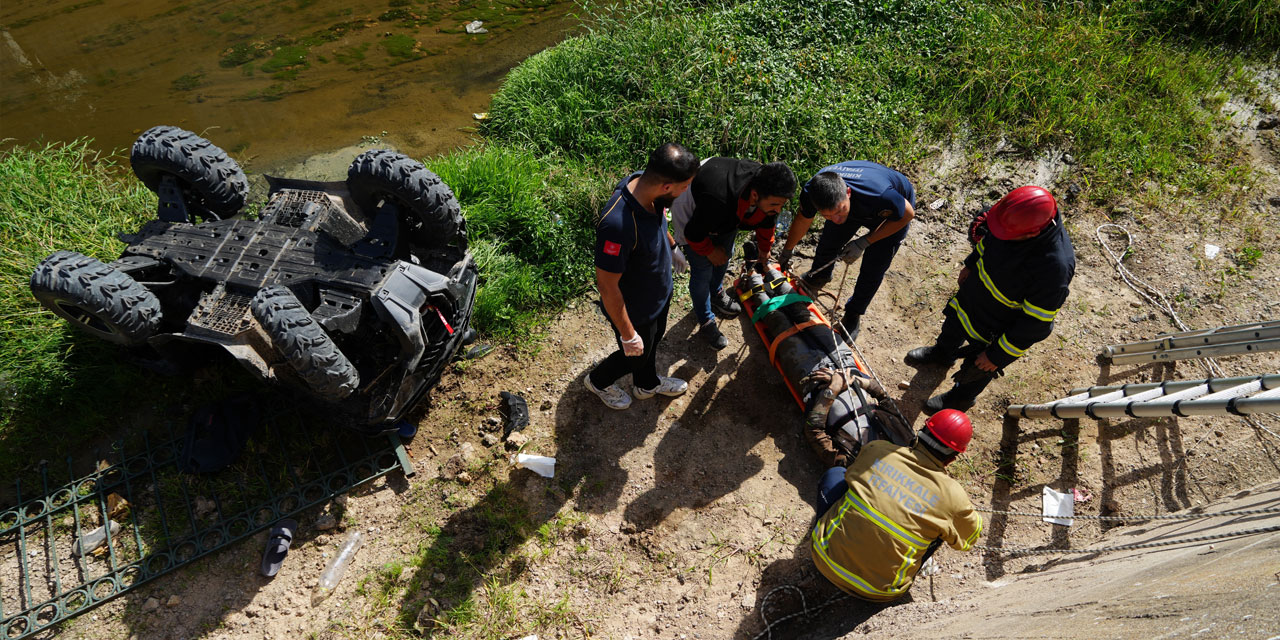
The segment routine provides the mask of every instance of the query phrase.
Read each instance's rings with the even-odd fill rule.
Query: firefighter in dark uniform
[[[812,559],[821,573],[841,590],[864,600],[883,602],[897,599],[907,592],[921,566],[943,542],[962,552],[971,548],[982,532],[982,521],[961,485],[947,474],[945,467],[963,453],[972,435],[972,425],[962,412],[947,410],[930,417],[911,447],[899,446],[885,440],[874,440],[865,445],[847,470],[836,466],[828,470],[819,489],[819,519],[811,534]]]
[[[945,321],[933,345],[910,350],[904,361],[911,366],[948,365],[966,354],[960,350],[966,341],[972,346],[961,368],[955,375],[953,388],[926,401],[923,411],[928,415],[944,409],[968,410],[988,384],[1036,343],[1051,335],[1056,315],[1066,300],[1075,270],[1075,253],[1052,194],[1039,186],[1025,186],[1012,191],[976,219],[969,234],[974,246],[957,278],[959,288],[944,310]]]

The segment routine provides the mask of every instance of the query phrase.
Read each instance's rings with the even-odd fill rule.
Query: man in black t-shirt
[[[611,408],[621,410],[630,407],[632,395],[615,383],[629,372],[632,376],[632,392],[636,398],[645,399],[656,395],[677,396],[688,390],[686,381],[659,375],[656,370],[656,349],[665,331],[672,290],[672,249],[675,243],[667,229],[665,210],[688,188],[699,168],[698,158],[679,144],[667,143],[651,153],[644,172],[632,174],[620,182],[597,220],[595,250],[596,277],[602,304],[614,331],[618,349],[593,369],[585,378],[585,386]]]

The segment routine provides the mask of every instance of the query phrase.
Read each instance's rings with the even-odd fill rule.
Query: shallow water
[[[102,150],[127,148],[142,130],[160,124],[176,125],[205,135],[254,171],[271,171],[324,151],[370,143],[392,146],[417,158],[467,145],[474,137],[474,113],[483,113],[508,70],[528,56],[562,39],[574,23],[566,14],[572,3],[549,0],[491,0],[448,2],[425,0],[7,0],[0,4],[0,136],[3,146],[91,137]],[[488,34],[466,34],[465,23],[481,19]]]

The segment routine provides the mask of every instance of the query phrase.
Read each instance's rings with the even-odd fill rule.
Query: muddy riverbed
[[[360,144],[386,144],[418,158],[470,144],[477,120],[508,71],[526,57],[559,41],[572,30],[571,3],[552,0],[384,0],[347,2],[336,0],[191,0],[176,3],[153,0],[13,0],[0,5],[0,147],[91,137],[102,151],[128,147],[141,131],[158,124],[171,124],[206,134],[256,172],[276,170],[318,153]],[[479,19],[486,33],[468,33],[467,24]]]

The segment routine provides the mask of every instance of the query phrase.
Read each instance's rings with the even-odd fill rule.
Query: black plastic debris
[[[518,431],[529,425],[529,412],[526,400],[519,395],[505,391],[499,393],[502,401],[499,408],[505,420],[504,429],[504,438],[508,436],[514,431]]]

